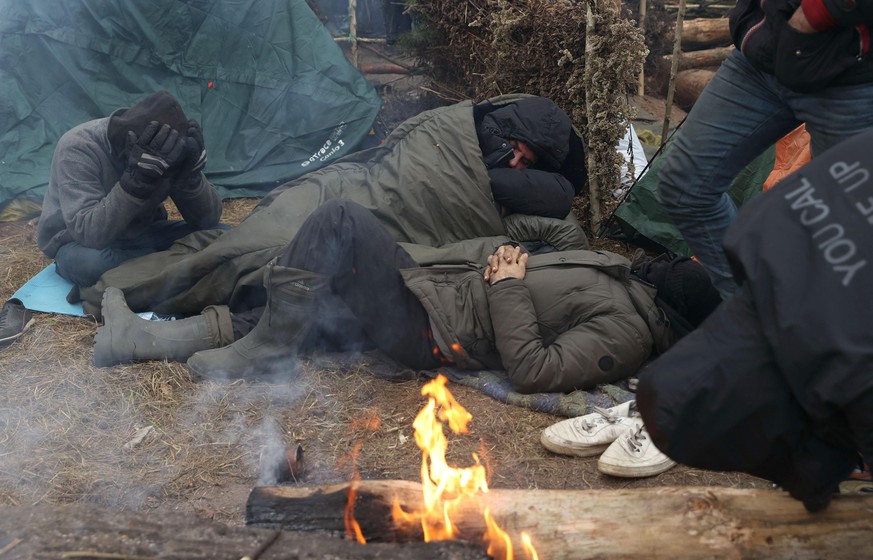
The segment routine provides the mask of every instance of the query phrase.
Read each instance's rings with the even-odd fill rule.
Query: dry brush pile
[[[622,16],[620,6],[613,0],[481,0],[418,0],[409,7],[419,23],[409,43],[428,66],[443,96],[457,100],[467,98],[484,99],[501,94],[518,92],[549,97],[565,110],[583,136],[588,149],[589,181],[596,185],[599,193],[610,193],[617,187],[621,158],[614,148],[626,131],[627,121],[632,117],[628,97],[635,89],[639,74],[648,52],[642,35],[634,22]],[[591,223],[586,190],[577,209],[584,224]]]

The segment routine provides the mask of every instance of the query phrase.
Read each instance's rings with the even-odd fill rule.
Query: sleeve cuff
[[[802,0],[801,7],[810,25],[817,31],[822,31],[839,26],[839,22],[828,12],[823,0]]]
[[[513,280],[519,281],[521,280],[515,277],[507,277],[490,284],[490,287],[494,287],[502,283]]]

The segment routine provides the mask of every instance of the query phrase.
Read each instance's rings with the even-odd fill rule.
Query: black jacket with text
[[[748,285],[767,341],[788,385],[820,435],[860,452],[868,462],[873,462],[873,299],[873,162],[868,154],[873,132],[862,133],[825,153],[743,209],[725,237],[725,248],[739,283]]]

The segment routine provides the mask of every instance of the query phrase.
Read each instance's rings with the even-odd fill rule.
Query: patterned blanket
[[[635,379],[624,380],[615,384],[604,384],[588,391],[579,390],[568,393],[544,393],[524,394],[514,391],[505,371],[499,370],[472,371],[449,367],[417,372],[399,365],[379,351],[369,351],[361,354],[353,353],[322,353],[312,359],[313,364],[323,368],[344,371],[358,371],[362,366],[373,375],[387,380],[402,381],[425,378],[433,378],[440,374],[446,375],[450,382],[474,388],[501,402],[559,416],[574,417],[594,412],[595,407],[608,408],[635,398]]]
[[[493,398],[501,402],[561,416],[574,417],[594,412],[594,407],[608,408],[635,398],[634,393],[630,390],[628,380],[624,380],[616,384],[603,384],[590,391],[577,390],[569,393],[543,393],[523,394],[513,390],[506,372],[499,370],[470,371],[453,368],[440,368],[442,369],[422,372],[430,378],[442,373],[452,382],[478,389]]]

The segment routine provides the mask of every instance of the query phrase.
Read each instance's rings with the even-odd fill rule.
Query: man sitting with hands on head
[[[52,162],[50,180],[38,226],[38,245],[47,256],[55,260],[58,274],[80,287],[92,286],[102,273],[130,259],[168,248],[176,240],[195,231],[217,227],[222,212],[221,197],[202,173],[207,159],[202,131],[197,121],[188,119],[177,100],[168,92],[160,91],[149,95],[132,107],[116,109],[110,116],[84,123],[65,133],[58,142]],[[185,221],[169,221],[163,203],[169,196]]]

